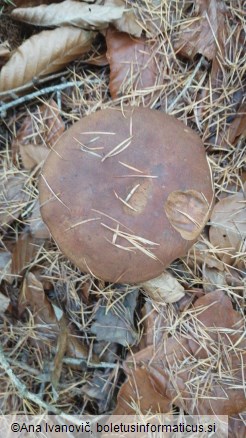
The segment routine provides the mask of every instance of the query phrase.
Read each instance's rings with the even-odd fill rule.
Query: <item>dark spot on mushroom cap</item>
[[[56,242],[65,255],[81,269],[107,281],[135,283],[144,281],[157,276],[175,259],[185,254],[197,238],[205,224],[213,197],[213,192],[210,172],[202,142],[195,133],[173,117],[158,111],[141,108],[132,108],[126,107],[122,109],[112,109],[102,110],[84,118],[67,130],[50,153],[44,165],[40,182],[40,200],[42,216]],[[175,199],[179,207],[175,207]]]

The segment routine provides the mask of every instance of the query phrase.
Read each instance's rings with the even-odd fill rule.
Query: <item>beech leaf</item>
[[[114,411],[113,415],[133,415],[140,412],[146,414],[151,412],[155,413],[159,412],[164,413],[171,411],[171,402],[166,398],[164,394],[161,394],[155,386],[150,374],[146,369],[137,368],[137,369],[129,373],[127,381],[121,386],[118,396],[116,409]]]
[[[3,67],[0,74],[0,92],[10,90],[21,86],[31,81],[37,76],[43,76],[60,70],[70,62],[90,49],[94,35],[93,33],[71,27],[64,27],[49,31],[44,31],[27,39],[14,53],[10,59]]]
[[[56,26],[70,25],[90,29],[102,29],[108,27],[109,23],[122,17],[125,8],[125,4],[115,5],[109,5],[87,4],[72,0],[66,0],[59,4],[44,5],[28,8],[18,8],[14,10],[11,15],[14,18],[27,23],[35,25],[47,27]]]
[[[180,333],[168,339],[164,332],[162,339],[155,345],[155,339],[153,335],[153,344],[136,353],[124,363],[127,375],[134,379],[135,372],[140,369],[145,371],[160,394],[169,399],[171,403],[185,410],[190,414],[213,415],[233,415],[244,411],[246,407],[246,402],[244,390],[246,355],[246,343],[244,335],[244,323],[242,315],[233,309],[230,299],[221,291],[216,291],[205,295],[196,301],[188,319],[183,324],[189,324],[188,336]],[[146,399],[139,402],[138,391],[134,389],[129,394],[129,385],[127,381],[121,389],[119,396],[126,394],[126,401],[131,399],[131,406],[137,405],[138,410],[151,408],[151,402],[146,407]],[[119,397],[116,412],[122,405],[122,401]],[[141,392],[143,383],[139,383],[137,389]]]
[[[148,42],[145,38],[134,39],[126,33],[119,32],[112,28],[109,28],[106,33],[107,55],[106,53],[110,66],[110,82],[109,87],[112,98],[115,99],[120,95],[133,95],[139,92],[144,92],[149,95],[151,93],[151,89],[156,85],[158,72],[154,54],[154,46],[153,42]]]

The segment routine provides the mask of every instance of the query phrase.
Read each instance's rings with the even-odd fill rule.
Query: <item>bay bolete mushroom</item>
[[[88,272],[106,281],[134,283],[141,282],[158,276],[175,259],[185,254],[198,237],[207,221],[213,197],[213,190],[210,171],[203,145],[198,135],[175,118],[159,111],[142,108],[123,107],[123,108],[101,110],[81,119],[65,132],[51,151],[44,165],[40,181],[40,192],[41,214],[52,235],[62,252],[84,272]]]

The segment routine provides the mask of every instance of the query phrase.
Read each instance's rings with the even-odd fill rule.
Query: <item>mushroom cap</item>
[[[210,170],[202,142],[197,134],[173,117],[156,110],[131,107],[100,110],[78,121],[62,135],[49,154],[42,171],[39,188],[40,194],[41,214],[59,248],[68,258],[84,272],[88,272],[105,281],[135,283],[146,281],[159,275],[175,259],[184,255],[198,237],[207,221],[213,198],[213,190]]]

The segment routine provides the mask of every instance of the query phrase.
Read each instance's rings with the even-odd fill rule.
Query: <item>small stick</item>
[[[89,360],[85,359],[76,358],[68,357],[64,357],[63,359],[63,363],[64,363],[71,366],[71,365],[75,365],[79,366],[83,364],[84,363],[86,364],[88,368],[109,368],[113,369],[117,367],[118,365],[118,364],[104,362],[96,363],[92,363],[87,361]]]
[[[23,399],[29,400],[45,410],[54,414],[59,415],[65,419],[75,422],[77,420],[72,416],[63,412],[59,409],[54,406],[49,404],[43,400],[38,396],[28,390],[26,386],[14,373],[10,366],[10,365],[5,356],[1,344],[0,346],[0,364],[3,369],[10,379],[12,384],[15,386],[18,391],[20,397]]]
[[[47,87],[16,99],[13,101],[7,103],[0,106],[0,114],[3,118],[6,114],[6,111],[9,109],[21,104],[28,102],[36,98],[45,94],[47,94],[59,91],[67,88],[76,86],[77,87],[84,85],[82,81],[75,82],[73,81],[69,81],[71,82],[63,83],[58,85]]]

